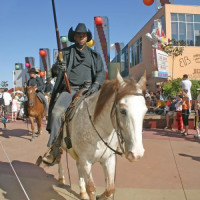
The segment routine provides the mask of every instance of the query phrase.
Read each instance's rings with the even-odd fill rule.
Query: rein
[[[30,102],[34,104],[31,106],[29,104],[30,103],[29,100],[29,95],[28,97],[28,107],[33,107],[34,106],[37,95],[36,91],[35,90],[35,94],[32,102]]]
[[[117,151],[111,147],[109,145],[101,136],[96,128],[92,119],[92,116],[89,112],[88,105],[86,102],[87,108],[87,109],[90,121],[94,129],[99,137],[106,146],[116,154],[120,155],[121,156],[124,154],[122,153],[118,151]]]

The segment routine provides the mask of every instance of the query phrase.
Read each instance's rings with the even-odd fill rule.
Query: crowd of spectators
[[[0,110],[1,120],[4,125],[4,130],[6,130],[6,124],[9,120],[8,118],[10,115],[11,113],[11,121],[16,122],[17,119],[23,119],[24,115],[23,108],[24,97],[24,93],[21,91],[15,92],[10,94],[8,91],[8,89],[5,89],[3,93],[0,93]]]
[[[166,116],[166,125],[165,129],[170,129],[175,130],[175,125],[177,122],[178,128],[177,133],[185,135],[189,134],[188,133],[189,117],[191,110],[191,103],[190,98],[191,100],[191,94],[188,95],[188,91],[187,89],[183,89],[183,90],[179,92],[174,96],[164,97],[160,91],[155,92],[157,93],[149,92],[148,90],[144,90],[144,96],[146,103],[148,109],[147,114],[163,115]],[[170,118],[172,118],[173,122],[171,126],[170,125]]]

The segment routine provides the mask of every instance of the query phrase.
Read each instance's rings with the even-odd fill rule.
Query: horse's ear
[[[140,79],[137,84],[137,88],[139,89],[143,89],[142,90],[146,89],[146,70],[145,70],[143,75]]]
[[[120,74],[119,70],[117,68],[116,80],[119,85],[120,86],[124,87],[126,84],[121,75]]]

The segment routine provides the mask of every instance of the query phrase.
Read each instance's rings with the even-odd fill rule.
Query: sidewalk
[[[145,151],[144,157],[139,161],[132,163],[128,162],[125,158],[117,157],[116,187],[115,200],[200,200],[200,141],[193,138],[195,131],[190,129],[190,135],[186,136],[179,135],[169,130],[155,129],[145,129],[143,135],[143,139]],[[62,187],[58,184],[57,179],[58,175],[57,166],[47,167],[43,165],[39,167],[34,164],[38,157],[46,151],[46,145],[49,137],[43,124],[43,135],[38,138],[34,141],[30,142],[30,135],[28,135],[26,123],[21,121],[7,124],[8,130],[3,133],[0,127],[0,200],[26,200],[26,193],[31,200],[50,200],[79,199],[78,176],[75,161],[69,158],[69,165],[72,184],[72,189],[69,188],[69,184],[67,172],[65,153],[62,159],[63,167],[66,177],[66,184]],[[97,194],[101,193],[104,189],[104,178],[103,171],[99,164],[95,164],[92,171],[97,188]],[[9,163],[8,158],[9,158],[16,173],[19,178],[24,189],[23,191]],[[8,157],[5,156],[4,149]]]

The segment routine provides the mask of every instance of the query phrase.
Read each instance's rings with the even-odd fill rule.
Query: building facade
[[[155,91],[157,85],[168,80],[172,79],[172,73],[173,75],[173,79],[182,78],[183,74],[188,74],[190,80],[200,80],[200,6],[189,6],[183,5],[165,4],[147,23],[131,40],[124,48],[120,53],[117,60],[121,63],[121,72],[129,70],[129,76],[130,74],[137,80],[142,76],[145,70],[147,75],[147,88],[150,90]],[[167,71],[164,75],[160,74],[155,75],[153,67],[154,57],[152,43],[146,36],[147,33],[151,33],[154,28],[155,24],[154,24],[157,19],[161,21],[163,30],[167,39],[175,39],[176,41],[180,40],[185,42],[184,51],[182,55],[176,57],[173,64],[172,56],[168,56],[168,64]],[[122,64],[122,59],[126,61]],[[127,77],[127,72],[123,74]]]

